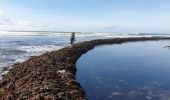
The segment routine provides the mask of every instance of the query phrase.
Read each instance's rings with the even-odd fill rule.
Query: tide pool
[[[87,95],[86,95],[89,100],[169,100],[170,98],[170,60],[170,49],[164,47],[170,45],[170,41],[147,41],[145,42],[131,42],[120,44],[100,46],[95,48],[84,55],[78,60],[76,65],[78,70],[76,74],[77,81],[81,84],[82,87],[85,91]]]

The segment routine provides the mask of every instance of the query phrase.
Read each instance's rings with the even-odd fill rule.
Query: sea
[[[12,65],[15,63],[19,63],[24,61],[28,59],[33,56],[37,56],[42,54],[48,52],[52,51],[57,50],[70,45],[70,40],[71,32],[64,32],[46,31],[0,31],[0,76],[8,72],[7,70],[11,68],[11,64]],[[75,42],[87,41],[95,39],[100,39],[114,37],[128,37],[128,35],[127,34],[117,33],[107,33],[81,32],[76,32],[76,40]]]

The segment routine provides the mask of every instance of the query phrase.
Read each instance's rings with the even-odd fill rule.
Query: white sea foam
[[[61,35],[66,36],[70,36],[70,33],[68,32],[50,32],[46,31],[48,32],[45,31],[41,31],[43,32],[39,31],[41,32],[37,31],[33,32],[35,31],[27,31],[29,32],[25,31],[0,31],[0,36],[63,36]],[[78,36],[80,33],[77,33]]]
[[[37,31],[33,32],[35,31],[27,31],[29,32],[23,31],[0,31],[0,36],[41,36],[39,35],[44,36],[70,36],[71,33],[67,32],[50,32],[46,31],[48,32],[45,31],[43,32],[39,31],[41,32]],[[108,36],[115,36],[124,35],[120,33],[108,33],[100,32],[102,33],[98,32],[78,32],[77,31],[76,36],[93,36],[91,37],[96,36],[103,36],[101,37]]]
[[[37,56],[43,54],[43,53],[52,51],[57,50],[65,46],[48,45],[43,45],[41,46],[17,46],[19,47],[15,49],[19,50],[24,51],[26,52],[23,54],[12,56],[11,55],[11,59],[12,59],[14,60],[9,60],[5,62],[0,62],[0,76],[7,73],[7,72],[6,70],[5,72],[1,70],[5,67],[3,66],[8,66],[13,64],[14,63],[18,62],[22,62],[26,60],[32,56]],[[8,56],[3,55],[1,57],[0,55],[0,59],[1,61],[7,57]]]
[[[31,35],[37,35],[33,32],[16,32],[4,31],[0,31],[0,36],[18,36]]]
[[[17,49],[24,51],[25,51],[31,55],[37,55],[47,52],[60,49],[61,47],[62,49],[62,46],[48,45],[45,45],[41,46],[22,46],[19,48]]]
[[[56,32],[50,31],[52,32],[48,31],[0,31],[0,37],[3,36],[70,36],[71,32]],[[120,33],[104,32],[78,32],[77,31],[76,36],[84,37],[83,36],[89,37],[87,36],[92,37],[98,37],[96,36],[103,37],[128,37],[126,36],[130,37],[134,37],[147,36],[163,36],[170,37],[170,35],[164,35],[158,34],[156,35],[152,34],[148,35],[150,34],[145,34],[133,33],[130,35],[127,33]]]
[[[63,33],[49,32],[38,32],[34,31],[36,32],[32,31],[27,31],[29,32],[23,31],[25,32],[21,31],[22,32],[18,31],[0,31],[0,36],[50,36],[51,35],[52,36],[57,35],[55,36],[59,35],[58,36],[64,35],[68,35],[71,33]]]

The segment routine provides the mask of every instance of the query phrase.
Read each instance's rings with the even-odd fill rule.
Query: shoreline
[[[84,54],[95,47],[100,45],[111,44],[120,44],[126,42],[146,41],[150,40],[148,41],[154,40],[152,41],[161,40],[170,40],[170,37],[131,37],[127,38],[120,38],[100,39],[82,42],[75,44],[71,46],[68,46],[57,51],[52,51],[52,52],[41,54],[43,55],[33,57],[23,62],[24,63],[14,65],[12,69],[10,69],[8,73],[4,75],[2,80],[0,82],[0,100],[18,100],[22,99],[39,100],[57,100],[55,99],[64,100],[79,100],[86,99],[84,90],[82,89],[80,85],[76,80],[75,73],[76,75],[76,62],[80,56]]]

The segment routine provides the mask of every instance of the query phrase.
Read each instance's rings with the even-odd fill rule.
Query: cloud
[[[15,30],[25,30],[29,29],[27,30],[33,29],[37,29],[41,27],[42,25],[43,24],[33,23],[31,21],[23,20],[18,19],[20,20],[14,20],[9,18],[11,17],[9,17],[2,11],[0,11],[0,29],[7,29],[8,31],[8,29],[12,30],[10,29]]]
[[[10,20],[11,19],[7,17],[4,13],[5,12],[0,11],[0,25],[4,25],[4,26],[8,25],[12,26],[13,24],[14,23]]]
[[[103,28],[106,30],[110,30],[117,29],[119,27],[117,26],[107,26]]]
[[[16,27],[34,27],[34,26],[31,22],[23,20],[19,20],[21,21],[17,21],[15,24]]]

